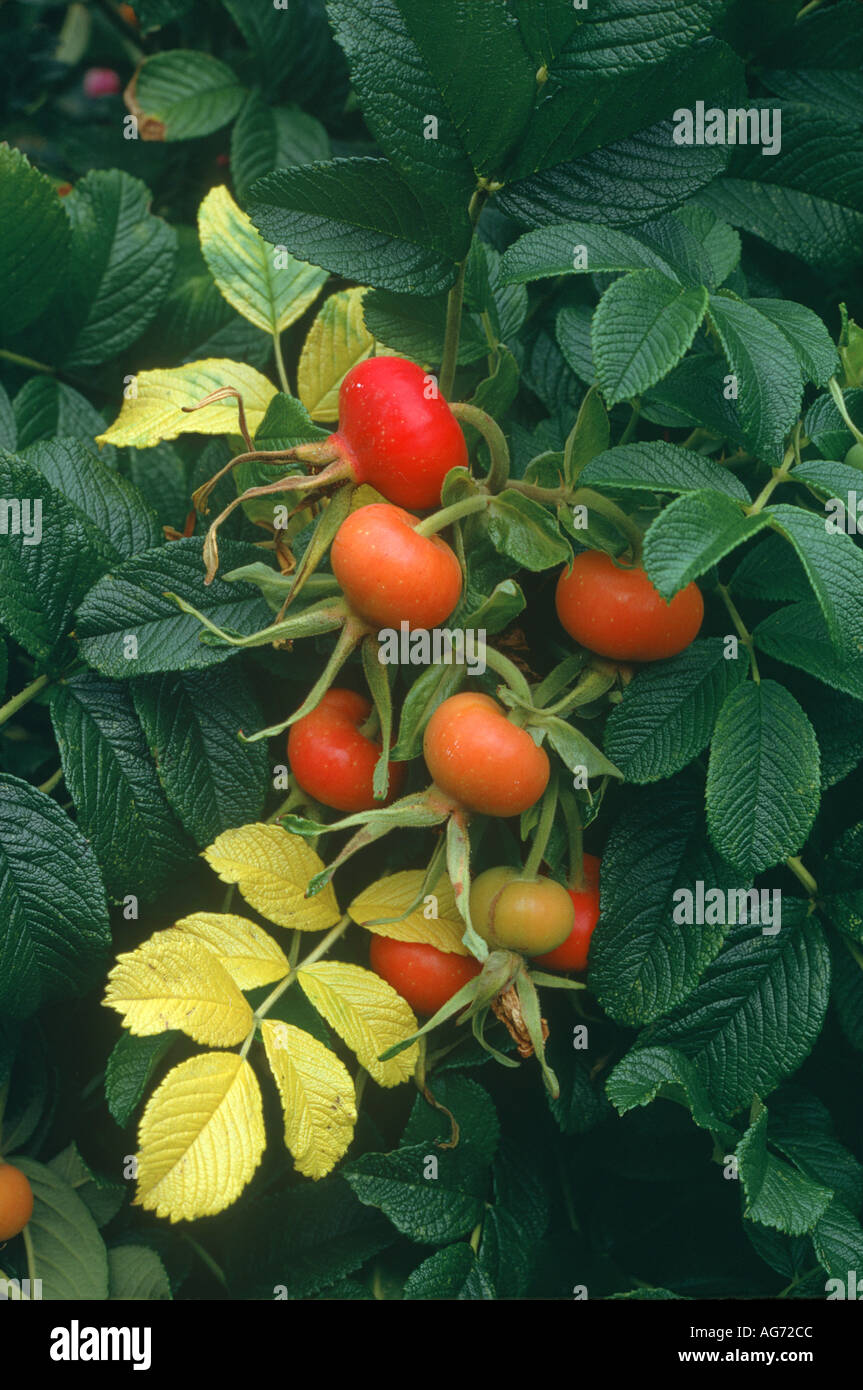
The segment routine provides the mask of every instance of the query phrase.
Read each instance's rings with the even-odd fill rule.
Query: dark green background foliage
[[[826,531],[823,503],[863,481],[843,460],[853,440],[827,383],[837,377],[852,418],[863,428],[863,353],[847,317],[863,318],[863,6],[851,0],[801,7],[791,0],[595,0],[582,12],[566,0],[292,0],[285,12],[256,0],[139,0],[137,31],[108,5],[5,4],[0,11],[0,397],[0,497],[42,497],[50,524],[39,547],[0,536],[0,697],[42,679],[38,694],[0,726],[0,1088],[8,1082],[3,1149],[40,1162],[39,1182],[76,1181],[77,1287],[104,1298],[106,1244],[155,1250],[178,1297],[367,1299],[653,1296],[824,1296],[825,1279],[863,1268],[863,823],[863,554],[855,535]],[[117,415],[129,374],[217,356],[275,373],[271,340],[227,305],[198,250],[194,219],[206,191],[225,181],[265,238],[332,273],[327,291],[364,283],[366,324],[379,341],[435,369],[443,364],[447,294],[465,277],[456,391],[503,423],[517,480],[581,485],[618,504],[646,530],[644,564],[666,599],[698,579],[707,608],[700,638],[680,656],[639,670],[618,700],[549,727],[550,744],[568,767],[595,759],[585,843],[603,858],[602,905],[586,995],[543,991],[561,1097],[549,1103],[534,1063],[508,1070],[454,1031],[433,1042],[432,1090],[462,1129],[456,1150],[436,1149],[449,1123],[411,1088],[368,1089],[347,1162],[317,1185],[298,1177],[277,1143],[239,1204],[191,1229],[209,1264],[179,1229],[132,1212],[116,1184],[145,1093],[184,1046],[178,1037],[118,1040],[98,1001],[111,955],[193,909],[221,910],[221,891],[196,856],[223,829],[267,816],[279,805],[271,774],[284,749],[235,737],[285,718],[319,674],[330,638],[243,653],[199,641],[199,624],[164,596],[173,592],[232,632],[253,633],[270,621],[267,589],[225,574],[271,558],[250,520],[235,512],[213,587],[203,586],[201,523],[182,541],[192,491],[230,457],[229,442],[190,436],[146,450],[95,446],[94,437]],[[458,617],[503,635],[540,679],[573,652],[552,610],[558,567],[586,542],[619,554],[626,538],[596,512],[586,537],[567,516],[510,490],[464,526],[468,584]],[[782,151],[673,143],[673,113],[693,104],[782,108]],[[775,936],[738,924],[675,925],[672,893],[697,883],[783,891],[783,929]],[[430,669],[410,687],[405,667],[395,687],[399,755],[417,757],[423,722],[459,677]],[[90,66],[113,67],[163,125],[163,141],[125,139],[122,96],[87,99],[81,77]],[[356,861],[336,879],[341,902],[378,873],[427,860],[427,842],[411,830]],[[284,394],[258,431],[259,445],[318,434]],[[475,866],[518,858],[517,827],[486,826]],[[166,1296],[158,1268],[137,1269],[139,1297]],[[311,314],[283,342],[291,381]],[[327,1034],[308,1004],[291,1002],[302,1026]],[[564,869],[564,826],[556,825],[549,857]],[[349,959],[368,960],[360,930],[346,938]],[[268,1124],[279,1133],[276,1094],[267,1092]],[[461,477],[448,485],[448,502],[474,486]]]

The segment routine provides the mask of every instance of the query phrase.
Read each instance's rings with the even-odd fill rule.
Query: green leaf
[[[109,1301],[163,1301],[172,1299],[171,1284],[162,1261],[154,1250],[144,1245],[129,1245],[112,1247],[108,1252]]]
[[[673,142],[673,122],[665,120],[586,155],[508,184],[497,197],[500,208],[528,228],[574,220],[617,226],[629,226],[657,216],[685,202],[724,169],[729,151],[707,146],[680,147]],[[572,103],[579,103],[577,92]]]
[[[644,537],[644,564],[649,578],[664,599],[669,601],[690,582],[704,574],[729,553],[768,525],[768,518],[762,513],[746,517],[737,502],[721,493],[698,491],[676,498],[655,519]]]
[[[19,779],[0,773],[0,955],[5,963],[0,978],[0,1008],[11,1018],[25,1018],[44,1002],[70,995],[80,995],[95,982],[104,967],[111,941],[105,893],[95,856],[87,840],[52,799]]]
[[[104,1242],[86,1206],[70,1185],[45,1166],[30,1158],[16,1158],[16,1165],[30,1180],[34,1196],[34,1212],[27,1229],[32,1248],[31,1277],[42,1281],[42,1298],[46,1300],[105,1300],[108,1295],[108,1260]]]
[[[495,1107],[487,1091],[478,1083],[469,1078],[455,1074],[436,1078],[434,1085],[434,1098],[454,1115],[459,1128],[459,1148],[463,1144],[481,1163],[491,1164],[497,1150],[500,1138],[500,1126]],[[400,1148],[424,1145],[429,1152],[434,1152],[438,1140],[450,1141],[452,1128],[448,1117],[433,1106],[420,1094],[416,1097],[411,1114],[400,1141]]]
[[[827,624],[828,630],[840,657],[850,661],[858,659],[863,651],[863,554],[848,534],[843,531],[833,533],[826,531],[824,518],[798,508],[778,503],[765,509],[777,528],[793,545],[804,567]]]
[[[717,217],[715,213],[694,203],[676,210],[674,215],[689,229],[699,242],[712,267],[712,277],[708,287],[712,289],[724,283],[740,263],[741,251],[740,235],[726,222]]]
[[[262,815],[269,779],[270,766],[266,743],[242,743],[238,732],[253,733],[265,722],[251,684],[235,664],[210,671],[148,677],[132,683],[132,698],[168,800],[186,830],[201,848],[210,845],[223,830],[257,821]]]
[[[623,779],[623,774],[587,737],[584,733],[565,720],[551,715],[537,721],[537,726],[546,730],[548,741],[568,769],[573,772],[579,772],[585,768],[588,778],[596,776],[613,776]]]
[[[573,222],[544,227],[525,233],[508,248],[503,257],[501,269],[504,280],[510,284],[520,284],[540,279],[571,274],[593,274],[642,269],[653,269],[670,277],[675,276],[674,268],[661,254],[635,234],[621,231],[612,227]]]
[[[706,791],[707,819],[713,843],[725,859],[746,875],[757,874],[798,853],[808,837],[820,804],[820,756],[814,731],[802,708],[784,687],[771,680],[745,683],[729,694],[720,711],[712,741]]]
[[[496,1299],[496,1291],[485,1273],[478,1267],[476,1257],[470,1245],[461,1241],[435,1252],[414,1269],[405,1284],[402,1296],[406,1301],[463,1300]]]
[[[792,1168],[768,1151],[768,1113],[766,1107],[744,1134],[735,1151],[739,1164],[739,1172],[745,1195],[744,1215],[751,1220],[791,1235],[801,1235],[812,1230],[831,1202],[833,1195],[832,1191]]]
[[[38,442],[24,451],[23,458],[43,475],[63,495],[83,520],[98,531],[104,546],[113,562],[130,558],[140,551],[158,547],[164,540],[159,521],[132,484],[112,471],[81,442],[74,439],[57,439],[50,442]]]
[[[689,1110],[696,1125],[704,1129],[719,1130],[722,1125],[714,1110],[708,1094],[693,1064],[682,1054],[669,1047],[648,1046],[633,1048],[613,1069],[606,1084],[607,1095],[621,1116],[637,1106],[644,1107],[659,1097],[683,1102]]]
[[[95,170],[79,181],[64,201],[71,223],[71,243],[68,276],[57,299],[48,306],[46,317],[55,327],[62,321],[62,350],[58,358],[69,371],[92,367],[121,353],[139,338],[156,314],[170,286],[175,264],[177,235],[173,228],[149,211],[151,196],[143,182],[117,170]]]
[[[108,1224],[122,1208],[128,1194],[128,1186],[122,1181],[115,1181],[96,1176],[82,1158],[76,1145],[73,1141],[49,1162],[49,1167],[53,1173],[74,1188],[100,1228]]]
[[[744,485],[728,470],[710,458],[661,440],[615,446],[592,459],[580,476],[580,482],[589,487],[680,494],[713,491],[749,503],[751,499]]]
[[[769,602],[810,600],[811,593],[806,574],[793,549],[786,544],[784,537],[771,533],[748,550],[736,568],[729,582],[729,586],[735,596]]]
[[[858,1271],[863,1265],[863,1229],[857,1217],[835,1199],[812,1231],[812,1240],[818,1260],[830,1276],[841,1280],[846,1289],[850,1271]]]
[[[801,1172],[834,1192],[839,1200],[856,1212],[863,1202],[863,1165],[835,1137],[830,1113],[814,1097],[804,1096],[798,1101],[795,1095],[786,1101],[780,1094],[780,1100],[771,1103],[770,1143]]]
[[[823,1026],[829,996],[830,964],[824,934],[803,905],[790,907],[787,899],[783,904],[781,930],[773,936],[763,934],[760,927],[734,928],[722,952],[707,970],[702,981],[680,1006],[654,1028],[650,1043],[668,1044],[691,1058],[716,1107],[725,1115],[751,1103],[753,1095],[766,1096],[783,1078],[794,1073],[811,1050]]]
[[[830,393],[826,391],[816,399],[806,413],[803,424],[804,431],[823,458],[828,460],[843,458],[854,442],[854,438],[844,422]],[[843,391],[844,402],[852,420],[860,428],[863,424],[863,388]]]
[[[705,844],[700,791],[686,780],[633,794],[627,810],[613,826],[603,857],[600,918],[591,941],[589,986],[607,1013],[617,1021],[634,1027],[658,1019],[691,990],[722,945],[724,922],[687,923],[683,929],[677,920],[683,890],[692,892],[697,881],[723,889],[737,886],[730,870]]]
[[[70,234],[69,222],[63,204],[50,180],[33,168],[20,151],[5,144],[0,147],[0,298],[0,333],[4,342],[38,317],[63,282],[68,266]]]
[[[369,291],[363,301],[363,314],[367,329],[379,342],[422,365],[438,364],[443,360],[447,306],[447,296],[424,298],[397,294],[384,290]],[[457,365],[467,365],[488,355],[489,345],[481,324],[475,315],[464,313],[457,359]]]
[[[77,810],[79,824],[92,844],[101,865],[109,893],[121,901],[128,893],[150,900],[190,856],[161,787],[127,687],[89,672],[66,679],[51,699],[51,713],[66,782]]]
[[[564,307],[560,310],[555,321],[555,337],[563,357],[570,369],[579,379],[588,384],[593,384],[597,378],[593,361],[591,342],[591,329],[594,310],[592,306],[578,304]]]
[[[766,617],[754,630],[753,638],[757,647],[775,659],[804,671],[837,690],[863,701],[863,661],[845,661],[836,654],[821,612],[817,604],[809,602],[789,605]]]
[[[859,248],[863,234],[863,130],[826,109],[814,110],[806,104],[778,103],[773,99],[749,100],[749,108],[782,109],[782,149],[774,157],[764,157],[760,146],[739,147],[734,151],[726,174],[697,193],[697,201],[731,223],[802,259],[818,271],[837,275],[852,274],[859,261]]]
[[[301,260],[314,260],[329,270],[370,285],[399,292],[433,295],[449,288],[455,279],[457,262],[466,255],[471,240],[466,208],[454,214],[452,206],[415,195],[386,160],[367,158],[343,159],[271,173],[256,183],[249,210],[252,221],[268,242],[285,246]]]
[[[600,384],[609,405],[639,395],[668,373],[690,347],[708,305],[708,291],[703,288],[685,289],[658,271],[646,270],[632,273],[614,282],[602,297],[592,320],[592,350]]]
[[[146,59],[139,71],[135,93],[138,106],[145,116],[161,122],[165,126],[163,138],[169,142],[205,136],[221,128],[236,115],[247,95],[231,69],[207,53],[180,49],[161,52]]]
[[[231,141],[231,172],[238,199],[242,204],[246,201],[253,183],[273,170],[330,159],[330,142],[325,127],[313,116],[294,106],[270,106],[254,91],[247,98],[232,128]]]
[[[802,399],[803,382],[797,354],[785,334],[769,318],[754,307],[724,291],[710,296],[708,317],[719,338],[732,372],[737,378],[737,408],[744,426],[752,440],[755,452],[771,459],[781,452],[784,437],[797,419]]]
[[[534,572],[542,571],[569,559],[570,549],[561,536],[555,519],[542,505],[513,490],[506,489],[491,501],[486,515],[488,536],[498,552],[513,559],[522,567]]]
[[[35,376],[28,380],[14,398],[13,407],[18,436],[17,448],[22,449],[39,440],[60,437],[76,437],[86,441],[92,449],[96,435],[105,430],[105,421],[85,397],[72,388],[49,376]],[[100,457],[113,468],[117,457],[117,450],[112,446],[103,446]]]
[[[98,534],[36,468],[11,455],[0,456],[0,496],[17,501],[19,511],[10,511],[9,532],[0,546],[0,620],[7,631],[34,657],[45,661],[70,629],[75,606],[109,564]]]
[[[792,469],[789,476],[793,480],[808,484],[818,493],[826,497],[843,499],[843,508],[848,503],[847,509],[856,524],[857,508],[849,500],[848,494],[856,494],[859,499],[863,499],[863,474],[851,465],[831,460],[814,460],[805,461]],[[841,527],[845,518],[840,514],[837,519]]]
[[[145,1037],[137,1037],[128,1032],[123,1032],[112,1049],[107,1061],[105,1075],[105,1094],[108,1107],[116,1123],[123,1129],[127,1126],[140,1103],[156,1069],[180,1034],[174,1030]]]
[[[379,1213],[362,1206],[341,1176],[335,1176],[247,1204],[243,1214],[243,1242],[234,1242],[229,1255],[228,1272],[231,1289],[246,1299],[273,1300],[275,1286],[285,1286],[291,1298],[306,1298],[351,1274],[395,1239],[393,1229]]]
[[[328,277],[326,272],[286,255],[277,265],[274,253],[224,188],[215,188],[210,191],[199,207],[198,222],[202,252],[215,281],[224,297],[240,315],[263,332],[276,336],[302,316],[314,301]]]
[[[769,320],[784,334],[796,355],[805,379],[823,387],[838,369],[839,362],[837,350],[824,323],[811,309],[794,301],[758,298],[748,300],[749,305]]]
[[[745,678],[748,664],[744,657],[728,659],[724,638],[710,638],[694,642],[679,656],[643,667],[624,690],[622,702],[613,709],[605,728],[604,750],[630,783],[653,783],[677,773],[704,750],[711,738],[718,713],[727,695]]]
[[[832,972],[833,987],[832,1000],[843,1032],[852,1046],[863,1053],[863,973],[857,961],[846,948],[846,944],[835,938],[832,954],[833,967]]]
[[[465,680],[466,668],[454,666],[430,666],[418,676],[411,686],[403,703],[397,741],[392,750],[392,759],[398,761],[407,761],[418,756],[421,751],[424,729],[435,710],[444,700],[456,693]]]
[[[181,530],[190,507],[191,486],[187,477],[186,465],[175,445],[167,441],[146,449],[140,449],[130,446],[125,450],[130,480],[149,506],[156,514],[160,526],[169,525]]]
[[[344,1171],[345,1178],[363,1205],[378,1207],[397,1229],[412,1240],[425,1244],[445,1244],[470,1233],[482,1215],[486,1167],[466,1151],[456,1150],[431,1152],[428,1144],[421,1144],[388,1153],[369,1152],[352,1161]]]
[[[692,427],[706,428],[720,438],[750,451],[751,445],[735,403],[736,380],[722,357],[711,353],[693,351],[678,364],[669,375],[650,389],[642,403],[642,415],[648,421],[675,428]]]
[[[229,583],[218,577],[206,588],[200,541],[188,538],[138,556],[105,575],[87,594],[77,613],[76,632],[83,657],[102,674],[120,679],[171,671],[184,671],[215,666],[236,653],[231,648],[210,646],[200,642],[201,626],[196,618],[181,611],[166,592],[176,593],[217,624],[248,635],[261,629],[271,618],[266,604],[252,585]],[[258,560],[259,553],[254,547],[234,542],[221,542],[220,553],[224,571]]]
[[[567,441],[565,453],[565,474],[567,482],[573,483],[596,457],[608,452],[610,441],[610,420],[598,389],[595,385],[586,394],[579,410],[575,425]]]
[[[4,387],[0,383],[0,450],[13,453],[17,447],[17,427],[12,404]]]

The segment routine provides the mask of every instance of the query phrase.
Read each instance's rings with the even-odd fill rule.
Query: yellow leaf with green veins
[[[260,1088],[252,1066],[236,1053],[214,1052],[194,1057],[173,1068],[155,1091],[143,1112],[138,1137],[136,1204],[174,1222],[217,1214],[235,1201],[258,1168],[266,1144]]]
[[[285,1145],[294,1157],[298,1172],[315,1180],[324,1177],[344,1155],[352,1140],[357,1114],[354,1084],[346,1067],[330,1049],[304,1030],[282,1022],[263,1020],[261,1029],[266,1052],[281,1097],[285,1120]]]
[[[203,943],[175,928],[156,933],[133,952],[121,954],[110,973],[104,1003],[123,1015],[123,1024],[135,1036],[148,1036],[174,1029],[181,1030],[198,1042],[210,1046],[228,1046],[241,1042],[252,1028],[253,1015],[249,1004],[219,960]]]
[[[198,224],[202,253],[221,293],[231,306],[250,323],[270,335],[280,332],[301,317],[318,295],[329,273],[296,259],[266,242],[234,200],[225,186],[212,188],[199,207]]]
[[[242,394],[248,428],[253,437],[278,389],[264,375],[251,366],[228,359],[210,358],[168,369],[157,369],[138,373],[133,382],[135,394],[124,400],[120,414],[111,426],[96,438],[96,443],[147,448],[184,434],[235,435],[239,430],[238,402],[234,396],[184,414],[183,407],[196,405],[213,391],[231,386]]]
[[[177,922],[175,928],[203,943],[215,956],[241,990],[249,990],[281,980],[290,970],[289,962],[277,942],[257,924],[239,915],[200,912],[193,914]]]
[[[376,919],[390,919],[404,913],[420,892],[425,873],[419,869],[397,873],[379,880],[360,893],[349,906],[348,912],[355,922],[373,932],[395,940],[433,945],[441,951],[462,955],[469,954],[462,941],[464,925],[456,907],[452,887],[446,873],[442,875],[431,894],[436,900],[436,916],[425,917],[425,901],[395,922],[388,921],[383,925],[374,925]]]
[[[323,862],[302,837],[290,833],[277,825],[256,823],[224,832],[202,853],[223,882],[237,884],[242,895],[251,906],[278,926],[307,931],[321,931],[335,925],[341,917],[332,885],[307,900],[304,896],[310,879],[323,869]]]
[[[417,1043],[383,1064],[378,1059],[380,1054],[418,1029],[417,1021],[410,1007],[395,989],[370,970],[336,961],[320,961],[300,970],[297,978],[309,1000],[357,1056],[361,1064],[378,1084],[389,1088],[411,1078],[419,1052]]]
[[[339,419],[338,399],[341,382],[349,370],[370,355],[375,345],[375,340],[365,327],[361,302],[367,289],[359,287],[334,293],[327,299],[310,328],[301,353],[298,369],[298,395],[314,421],[330,422]]]

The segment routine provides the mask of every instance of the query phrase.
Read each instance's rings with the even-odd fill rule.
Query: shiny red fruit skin
[[[431,1016],[461,988],[480,973],[481,966],[474,957],[444,952],[429,944],[404,942],[373,934],[370,947],[370,962],[373,970],[395,988],[417,1014]]]
[[[433,378],[416,364],[400,357],[371,357],[354,367],[343,380],[339,397],[339,428],[332,439],[347,455],[357,481],[372,486],[390,501],[411,510],[425,510],[440,506],[442,482],[451,467],[468,467],[467,444],[458,422],[441,396],[429,394]]]
[[[649,661],[670,658],[688,647],[699,631],[704,615],[703,599],[697,585],[693,581],[667,604],[654,587],[643,568],[636,566],[621,566],[603,551],[585,550],[576,556],[571,570],[562,570],[556,590],[556,609],[563,627],[579,644],[599,655],[618,660]]]
[[[426,727],[423,750],[427,766],[436,786],[467,809],[483,814],[505,817],[519,815],[543,796],[550,774],[550,764],[544,749],[537,747],[529,733],[506,720],[504,708],[490,697],[479,693],[462,693],[445,700],[435,711]]]
[[[417,518],[401,508],[387,503],[374,503],[352,512],[340,526],[331,548],[331,568],[354,612],[380,628],[398,628],[403,620],[413,628],[434,628],[444,623],[459,602],[462,586],[462,571],[453,550],[437,536],[425,537],[416,534]]]
[[[21,1232],[31,1219],[34,1205],[34,1197],[30,1181],[20,1169],[0,1160],[0,1243],[10,1240]]]
[[[600,904],[599,884],[600,860],[595,856],[584,853],[583,864],[586,883],[583,889],[570,888],[569,892],[575,909],[575,923],[569,936],[562,944],[546,954],[534,957],[534,963],[540,967],[560,971],[573,971],[584,972],[587,968],[590,941],[599,916]]]
[[[386,802],[376,801],[373,794],[374,770],[380,754],[380,744],[362,734],[359,728],[371,714],[371,703],[366,697],[349,690],[336,688],[328,691],[314,710],[291,727],[287,742],[287,756],[294,778],[302,789],[319,802],[348,815],[386,804],[398,795],[403,784],[406,770],[403,763],[389,763],[389,793]]]

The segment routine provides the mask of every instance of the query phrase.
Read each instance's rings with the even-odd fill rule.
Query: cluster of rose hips
[[[367,359],[347,375],[340,391],[340,429],[330,437],[332,476],[371,486],[389,500],[356,508],[339,527],[331,546],[331,565],[350,613],[373,629],[434,629],[447,621],[461,598],[463,578],[456,552],[415,515],[440,505],[442,484],[449,470],[469,464],[465,439],[457,419],[420,367],[401,358],[383,357]],[[466,691],[443,701],[433,713],[424,733],[423,755],[434,786],[466,812],[498,817],[517,817],[543,797],[551,774],[548,755],[493,697]],[[621,661],[648,661],[672,656],[693,641],[704,615],[699,588],[692,583],[667,604],[658,594],[641,566],[620,564],[603,552],[585,550],[559,575],[555,607],[564,629],[582,646],[599,655]],[[562,971],[584,971],[590,936],[599,914],[599,860],[585,854],[579,882],[566,887],[540,874],[528,878],[519,870],[502,866],[482,872],[470,888],[470,913],[475,928],[491,947],[528,954],[541,966]],[[291,726],[286,749],[297,786],[315,801],[350,815],[377,807],[372,783],[382,747],[366,726],[373,712],[368,699],[347,689],[330,688],[314,709]],[[433,1013],[482,968],[475,959],[375,934],[371,947],[371,966],[398,989],[419,1014]],[[388,801],[401,793],[405,765],[391,762]]]

